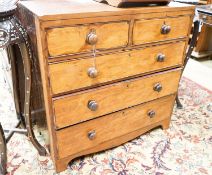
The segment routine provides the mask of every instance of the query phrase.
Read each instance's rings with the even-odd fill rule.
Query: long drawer
[[[123,47],[127,45],[128,43],[128,33],[129,25],[127,21],[126,21],[121,22],[101,23],[82,25],[78,25],[67,27],[56,28],[48,29],[47,32],[47,42],[49,54],[52,57],[67,54],[73,54],[79,52],[86,52],[91,51],[94,43],[96,44],[96,49],[105,49]]]
[[[170,118],[174,102],[175,95],[170,95],[157,100],[146,103],[130,108],[114,113],[83,123],[58,131],[56,133],[58,149],[58,155],[60,159],[69,155],[73,155],[96,146],[101,146],[102,143],[109,141],[113,139],[148,126],[153,124]]]
[[[54,64],[49,65],[49,71],[52,93],[55,94],[61,93],[78,89],[95,85],[132,76],[163,69],[183,64],[183,55],[185,46],[185,42],[176,42],[178,43],[173,43],[140,49],[126,52],[107,55],[101,56],[96,57],[97,76],[95,78],[89,77],[88,73],[88,69],[93,66],[93,58],[83,59]]]
[[[139,20],[135,21],[135,23],[133,31],[133,44],[136,45],[152,42],[174,39],[175,38],[179,38],[188,36],[189,33],[191,17],[189,16],[181,16],[183,17],[173,18],[166,18],[147,20]]]
[[[94,118],[132,106],[164,96],[175,93],[177,91],[179,79],[181,73],[181,69],[176,69],[174,70],[165,72],[151,75],[152,76],[147,76],[109,85],[98,88],[85,91],[53,99],[54,114],[55,120],[54,118],[56,129],[71,125]]]

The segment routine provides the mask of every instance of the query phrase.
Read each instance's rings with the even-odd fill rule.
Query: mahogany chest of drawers
[[[155,7],[117,8],[89,0],[63,1],[24,1],[19,3],[19,19],[27,31],[31,40],[33,52],[33,81],[32,94],[34,101],[39,96],[40,102],[33,104],[33,108],[44,105],[45,113],[38,115],[36,119],[45,119],[47,124],[51,157],[54,161],[57,172],[65,170],[69,162],[76,157],[114,147],[133,139],[145,132],[157,126],[162,126],[163,130],[169,127],[170,120],[183,64],[194,12],[194,7],[171,2],[168,6]]]

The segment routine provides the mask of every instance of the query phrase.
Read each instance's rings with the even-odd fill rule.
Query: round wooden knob
[[[171,30],[171,26],[167,25],[163,25],[161,28],[161,34],[168,34]]]
[[[98,103],[94,100],[92,100],[88,102],[88,108],[92,111],[96,111],[98,108]]]
[[[165,58],[165,55],[161,53],[158,54],[156,60],[157,58],[157,62],[164,62]]]
[[[98,72],[96,68],[94,67],[90,67],[87,72],[88,76],[91,78],[96,78],[98,74]]]
[[[148,111],[147,115],[151,118],[153,118],[156,114],[157,113],[153,110],[149,110],[151,111]]]
[[[156,83],[153,88],[154,91],[160,92],[162,89],[162,85],[160,83]]]
[[[96,134],[95,130],[91,130],[93,131],[89,131],[87,136],[88,136],[89,139],[92,140],[95,138]]]
[[[87,43],[91,45],[95,45],[97,43],[98,39],[97,35],[94,33],[92,32],[88,34],[87,37]]]

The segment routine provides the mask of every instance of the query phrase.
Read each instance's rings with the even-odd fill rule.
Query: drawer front
[[[177,91],[179,79],[181,72],[181,68],[176,70],[168,71],[161,73],[156,74],[149,76],[133,79],[126,81],[98,88],[85,91],[67,96],[57,98],[53,100],[53,103],[55,115],[55,125],[57,129],[60,128],[71,125],[107,114],[113,112],[132,106],[164,96],[175,93]]]
[[[58,147],[58,152],[59,158],[67,157],[67,156],[76,154],[90,148],[98,146],[105,142],[124,135],[150,125],[164,120],[170,117],[175,99],[175,95],[171,95],[163,98],[146,103],[130,108],[114,113],[86,122],[66,128],[56,132],[57,141]]]
[[[144,73],[158,70],[178,65],[182,65],[183,59],[183,55],[185,46],[185,42],[176,42],[178,43],[173,43],[136,50],[108,55],[100,56],[96,57],[97,77],[93,78],[89,76],[88,71],[93,65],[93,58],[84,59],[71,61],[55,64],[51,64],[49,67],[49,71],[52,93],[55,94],[61,93],[78,89],[95,85],[131,76],[138,75]]]
[[[115,22],[113,23],[93,24],[85,25],[81,25],[70,27],[58,28],[48,29],[47,32],[47,40],[49,55],[53,57],[56,56],[68,54],[73,54],[79,52],[86,52],[91,51],[94,43],[96,43],[96,49],[105,49],[123,47],[127,45],[128,41],[128,30],[129,26],[127,22]]]
[[[136,21],[134,26],[133,33],[133,45],[137,45],[145,43],[154,42],[164,40],[168,40],[176,38],[185,37],[187,36],[190,28],[190,23],[191,19],[190,16],[181,16],[183,17],[173,18],[156,19],[150,20],[140,20]]]

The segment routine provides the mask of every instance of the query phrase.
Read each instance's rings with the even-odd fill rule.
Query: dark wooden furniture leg
[[[10,60],[12,71],[11,69],[12,77],[13,91],[13,95],[15,107],[16,112],[17,116],[18,119],[21,120],[21,124],[22,124],[24,128],[26,128],[25,124],[25,120],[23,114],[23,106],[21,102],[24,100],[22,99],[21,98],[20,89],[24,91],[25,90],[21,88],[23,87],[19,87],[21,82],[21,77],[19,77],[18,69],[22,69],[22,66],[21,68],[17,67],[19,66],[17,63],[17,53],[15,45],[10,45],[12,46],[8,46],[7,50],[8,56],[9,62]]]
[[[193,50],[196,44],[199,31],[199,28],[200,24],[199,20],[196,20],[194,23],[193,33],[190,43],[189,49],[188,49],[184,63],[184,66],[183,70],[184,70],[188,61],[191,56]],[[184,108],[183,107],[183,106],[180,101],[178,94],[177,93],[176,100],[177,108],[180,109]]]
[[[0,124],[0,173],[1,175],[5,175],[6,174],[6,170],[7,156],[6,146],[6,142],[3,129],[1,125],[1,122]]]
[[[5,48],[10,54],[8,55],[11,60],[12,67],[12,78],[13,82],[14,94],[15,106],[18,119],[18,123],[16,124],[15,128],[8,128],[3,130],[3,129],[0,123],[0,163],[1,161],[0,170],[0,175],[6,175],[6,165],[7,161],[6,148],[6,144],[10,139],[14,133],[22,133],[27,134],[30,140],[35,147],[38,151],[40,155],[45,155],[47,154],[46,150],[37,140],[34,134],[31,118],[31,73],[32,53],[30,44],[28,36],[24,28],[20,24],[14,15],[14,9],[13,11],[0,13],[0,48]],[[21,68],[16,65],[16,59],[21,59],[23,71],[25,73],[20,77],[16,74],[16,70]],[[20,51],[21,57],[16,58],[13,54],[14,54],[13,46],[18,46]],[[19,79],[25,79],[21,82],[25,88],[21,89]],[[23,124],[24,128],[26,127],[26,129],[19,129],[20,124]],[[24,95],[20,96],[20,91],[24,91]],[[7,137],[4,135],[7,131]]]
[[[31,111],[30,107],[31,99],[31,71],[32,53],[29,41],[28,36],[25,30],[19,23],[20,22],[15,21],[15,23],[13,24],[18,32],[19,32],[19,36],[22,37],[22,42],[17,43],[19,48],[20,48],[21,56],[23,64],[24,74],[24,88],[25,92],[24,97],[24,114],[27,132],[29,138],[32,143],[38,151],[40,155],[44,155],[43,156],[47,154],[46,150],[37,140],[34,134],[31,118]]]

